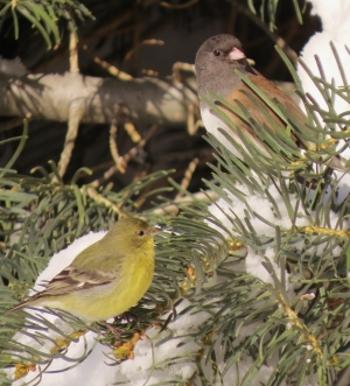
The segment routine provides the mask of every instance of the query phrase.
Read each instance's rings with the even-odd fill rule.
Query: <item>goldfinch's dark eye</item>
[[[139,230],[137,233],[137,234],[139,237],[143,237],[145,234],[144,230]]]
[[[216,56],[220,56],[222,53],[222,51],[218,49],[215,49],[213,52],[214,55]]]

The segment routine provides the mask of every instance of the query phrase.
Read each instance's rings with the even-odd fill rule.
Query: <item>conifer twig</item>
[[[159,216],[170,214],[175,215],[180,211],[180,205],[192,203],[196,201],[200,201],[206,203],[210,203],[218,199],[218,194],[213,191],[206,191],[204,192],[196,192],[191,195],[187,195],[179,198],[171,204],[166,205],[163,207],[159,207],[152,210],[152,213]]]
[[[131,140],[135,143],[139,143],[142,139],[141,135],[140,135],[135,126],[131,121],[126,121],[124,124],[124,129],[129,136]]]
[[[64,147],[61,153],[60,159],[58,163],[58,172],[60,177],[63,177],[70,161],[75,144],[75,141],[78,134],[79,125],[82,118],[84,114],[84,108],[82,103],[78,101],[73,101],[69,109],[68,126],[66,135],[65,140]],[[76,31],[73,26],[70,33],[69,44],[69,64],[71,73],[79,73],[78,48],[78,36]]]
[[[145,136],[137,145],[133,147],[124,155],[119,157],[118,162],[126,169],[127,165],[140,151],[154,134],[158,128],[158,126],[154,125],[149,130]],[[119,169],[114,165],[106,170],[101,178],[94,180],[91,184],[91,186],[96,187],[100,186],[104,182],[110,179]]]
[[[180,184],[180,185],[183,190],[187,190],[189,186],[194,173],[199,163],[199,159],[196,157],[190,162],[186,170],[185,171],[184,176]],[[175,200],[176,202],[182,195],[183,197],[183,192],[179,192],[176,197]]]
[[[69,42],[69,68],[70,72],[75,73],[79,73],[79,67],[78,46],[78,42],[79,42],[77,33],[73,26],[73,28],[70,33]]]
[[[298,316],[296,312],[290,307],[287,301],[283,295],[280,292],[277,296],[277,300],[280,306],[288,320],[290,327],[295,328],[302,334],[302,341],[306,346],[306,348],[312,350],[319,358],[323,359],[324,355],[319,341],[316,336],[312,334],[310,330]]]
[[[101,204],[110,209],[114,212],[119,215],[123,215],[123,212],[120,206],[117,205],[99,193],[97,191],[94,186],[89,185],[89,186],[84,187],[83,189],[89,197],[93,199],[97,204]]]
[[[71,104],[69,111],[68,127],[65,139],[64,147],[61,153],[60,159],[58,163],[58,172],[61,178],[63,177],[69,164],[75,144],[75,140],[76,140],[81,119],[85,113],[84,104],[79,101],[76,101]]]
[[[116,170],[123,174],[124,174],[126,170],[126,166],[122,158],[119,154],[118,149],[116,138],[117,130],[117,126],[115,121],[112,121],[111,126],[110,124],[109,141],[110,152],[115,164]]]
[[[177,4],[171,3],[167,1],[161,1],[160,4],[163,7],[169,9],[181,10],[194,6],[200,0],[188,0],[183,3]]]
[[[103,69],[110,75],[120,80],[125,81],[129,81],[133,79],[133,77],[129,74],[108,62],[97,56],[93,56],[93,61]],[[88,53],[89,53],[87,46],[84,46],[84,50]]]

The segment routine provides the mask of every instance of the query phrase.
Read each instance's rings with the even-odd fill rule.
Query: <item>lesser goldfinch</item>
[[[159,229],[150,226],[145,222],[139,219],[129,217],[121,219],[113,225],[107,234],[100,240],[90,246],[77,255],[73,262],[58,274],[49,282],[44,290],[32,296],[15,306],[12,310],[28,307],[46,307],[55,308],[66,311],[90,323],[105,320],[123,313],[136,304],[143,296],[148,289],[152,281],[154,270],[154,235]]]

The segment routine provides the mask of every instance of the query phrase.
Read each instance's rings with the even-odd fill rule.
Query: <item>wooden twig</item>
[[[120,80],[125,81],[129,81],[133,79],[133,77],[129,74],[121,70],[117,67],[106,61],[96,56],[92,56],[89,52],[86,46],[84,46],[84,49],[87,53],[89,55],[92,57],[92,60],[103,69],[110,75]]]
[[[159,126],[155,125],[150,128],[150,129],[144,138],[140,140],[138,144],[132,148],[124,155],[119,157],[119,162],[123,163],[123,167],[125,164],[125,170],[128,164],[140,151],[145,145],[148,141],[155,133]],[[91,184],[91,186],[96,187],[100,186],[103,183],[109,180],[119,169],[114,165],[106,170],[101,178],[94,180]]]
[[[199,112],[198,101],[194,102],[191,102],[186,105],[187,109],[187,117],[186,122],[187,132],[191,135],[195,135],[197,131],[200,126],[198,123],[197,114],[198,110]],[[172,67],[172,78],[175,84],[178,83],[182,83],[182,77],[183,79],[182,73],[186,72],[190,74],[190,76],[194,76],[194,65],[190,63],[182,62],[175,62]]]
[[[75,29],[74,30],[72,29],[70,33],[69,40],[69,66],[70,72],[74,73],[78,73],[80,72],[79,68],[78,47],[78,37],[77,33]]]
[[[126,132],[129,136],[132,141],[133,142],[137,144],[138,143],[142,140],[142,138],[132,121],[128,121],[124,123],[124,128]]]
[[[192,179],[194,173],[199,163],[199,159],[196,157],[190,162],[184,174],[184,176],[180,184],[180,185],[183,190],[187,190],[189,186]],[[175,200],[176,201],[185,195],[181,192],[179,192],[176,197]]]
[[[143,139],[140,140],[137,145],[129,150],[123,157],[124,160],[127,165],[129,163],[131,159],[135,158],[135,157],[145,145],[148,141],[155,133],[158,129],[158,125],[153,125]]]
[[[59,159],[58,166],[57,170],[60,177],[63,177],[66,171],[70,161],[75,144],[75,141],[77,137],[80,122],[84,114],[84,107],[81,101],[73,101],[69,107],[68,126],[66,134],[64,146]],[[69,67],[71,73],[79,73],[78,46],[78,36],[76,30],[72,29],[70,33],[69,42]]]
[[[133,47],[126,53],[125,58],[126,61],[130,60],[135,54],[136,51],[141,47],[146,45],[157,46],[162,46],[165,44],[163,40],[157,39],[145,39],[138,43],[134,43]]]
[[[172,67],[172,75],[173,79],[177,81],[181,81],[181,74],[182,72],[186,72],[192,75],[194,75],[195,71],[194,69],[194,65],[190,63],[182,62],[175,62]]]
[[[161,216],[164,215],[177,215],[180,209],[180,205],[194,203],[192,202],[199,201],[209,204],[218,199],[218,193],[211,191],[207,191],[203,192],[198,192],[191,195],[187,195],[179,198],[172,203],[159,208],[159,207],[153,210],[153,214]]]
[[[299,332],[301,339],[300,339],[302,344],[306,345],[307,349],[314,352],[314,354],[318,357],[323,361],[325,355],[322,346],[321,341],[317,335],[314,335],[307,325],[300,317],[299,319],[297,312],[292,309],[284,295],[279,292],[276,296],[280,308],[287,319],[289,324],[288,325],[289,328],[293,328]]]
[[[202,123],[198,118],[196,113],[198,110],[198,104],[193,103],[189,103],[187,107],[187,116],[186,125],[188,134],[191,136],[195,135],[197,132],[199,127],[201,127]]]
[[[118,148],[116,140],[117,130],[117,126],[115,120],[111,123],[110,127],[109,138],[109,143],[110,151],[113,161],[114,159],[116,169],[121,173],[124,174],[126,170],[126,166],[125,163],[120,155],[119,156]]]
[[[58,172],[60,177],[63,177],[69,164],[75,144],[75,141],[78,134],[79,125],[82,117],[84,114],[84,105],[78,101],[71,103],[69,111],[68,127],[65,139],[64,147],[61,153],[59,162],[58,163]]]
[[[155,78],[159,76],[159,72],[155,70],[151,69],[142,69],[141,72],[142,76],[149,77],[155,77]]]
[[[114,212],[118,214],[118,216],[124,215],[124,213],[120,206],[117,205],[99,193],[97,191],[93,186],[90,185],[83,188],[87,195],[95,201],[96,203],[101,204],[109,208]]]
[[[160,4],[163,7],[169,9],[178,10],[182,10],[190,7],[193,6],[198,3],[199,0],[189,0],[183,3],[177,4],[170,3],[166,1],[161,1]]]

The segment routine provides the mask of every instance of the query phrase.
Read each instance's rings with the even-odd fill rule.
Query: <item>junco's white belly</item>
[[[233,129],[227,126],[223,121],[210,111],[208,107],[205,106],[200,108],[203,124],[208,132],[212,134],[214,137],[237,157],[242,157],[239,149],[235,147],[233,143],[231,143],[219,129],[219,128],[223,130],[229,134],[240,146],[245,147],[242,141],[239,136],[235,134]]]

